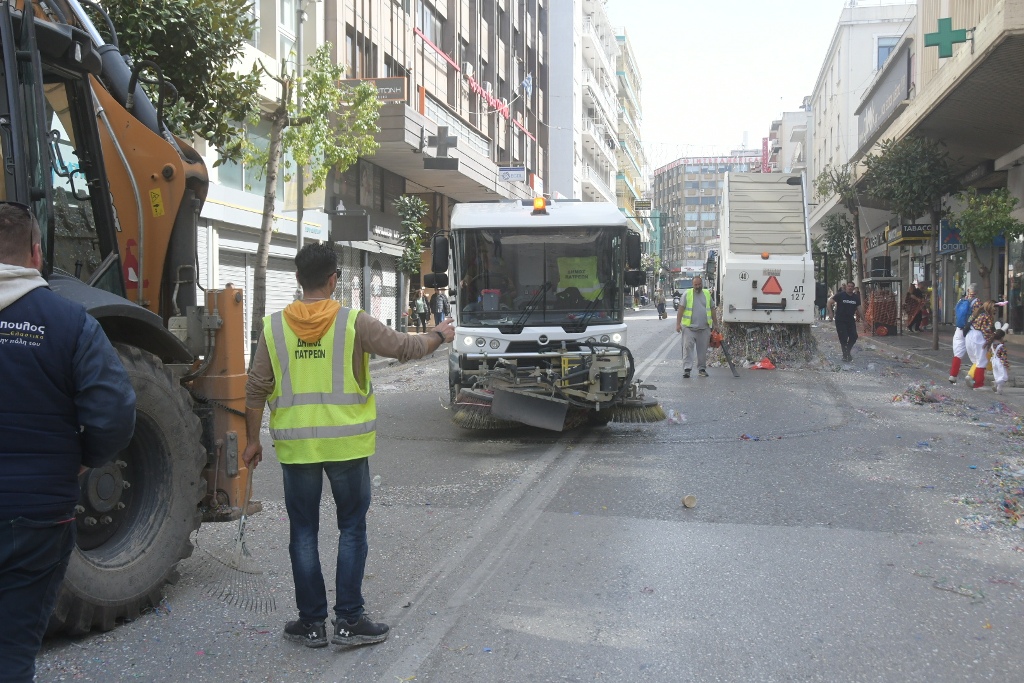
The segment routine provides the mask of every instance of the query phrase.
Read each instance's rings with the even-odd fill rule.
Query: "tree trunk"
[[[857,266],[855,280],[855,285],[863,297],[864,294],[862,284],[864,269],[864,257],[863,248],[859,218],[859,209],[856,200],[848,204],[847,208],[853,219],[853,224],[855,244],[855,251]]]
[[[269,247],[272,235],[278,175],[282,153],[282,138],[284,129],[288,121],[287,105],[289,89],[286,85],[283,90],[285,96],[271,117],[271,127],[268,152],[264,201],[259,240],[253,277],[252,308],[251,315],[251,347],[250,364],[254,357],[257,344],[262,329],[266,306],[266,276],[269,254]]]
[[[977,264],[978,268],[978,274],[981,280],[981,290],[975,293],[982,301],[986,301],[991,298],[991,277],[992,268],[981,259],[976,247],[972,242],[971,248],[973,259]]]
[[[937,260],[939,245],[940,220],[941,216],[939,210],[932,210],[930,214],[932,229],[933,227],[931,262],[931,295],[930,299],[931,311],[932,335],[932,346],[933,350],[939,350],[939,327],[937,301],[938,303],[938,279]]]
[[[846,281],[849,281],[853,279],[853,257],[852,253],[845,254],[846,266]]]

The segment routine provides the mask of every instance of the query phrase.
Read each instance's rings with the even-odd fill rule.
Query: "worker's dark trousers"
[[[844,320],[836,318],[836,328],[840,343],[844,352],[849,352],[858,339],[858,335],[856,325],[856,321],[852,319],[848,320]]]
[[[15,683],[31,683],[34,676],[36,656],[38,652],[75,544],[75,525],[73,520],[66,519],[43,521],[17,518],[12,520],[0,520],[0,681]]]

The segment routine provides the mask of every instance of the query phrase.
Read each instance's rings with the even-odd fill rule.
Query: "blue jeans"
[[[289,553],[291,560],[299,618],[306,623],[325,621],[329,612],[318,547],[319,517],[324,473],[326,472],[335,502],[339,537],[337,554],[335,615],[351,623],[362,615],[364,603],[361,588],[368,548],[366,529],[366,515],[371,498],[368,458],[347,461],[304,464],[282,464],[285,501],[290,527]]]
[[[73,520],[45,521],[17,518],[13,520],[0,520],[0,681],[32,683],[35,670],[35,659],[38,652],[75,544],[75,526]]]

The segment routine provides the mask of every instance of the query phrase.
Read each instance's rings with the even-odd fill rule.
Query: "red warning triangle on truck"
[[[762,287],[762,292],[767,295],[777,295],[781,294],[783,290],[776,276],[769,276]]]

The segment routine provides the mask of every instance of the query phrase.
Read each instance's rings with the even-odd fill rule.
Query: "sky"
[[[804,96],[811,94],[846,0],[607,0],[606,8],[613,26],[625,27],[641,73],[643,114],[642,137],[652,170],[683,156],[720,155],[742,147],[746,131],[748,147],[759,148],[773,120],[780,118],[781,112],[798,110]],[[859,4],[899,4],[880,0],[860,0]]]

